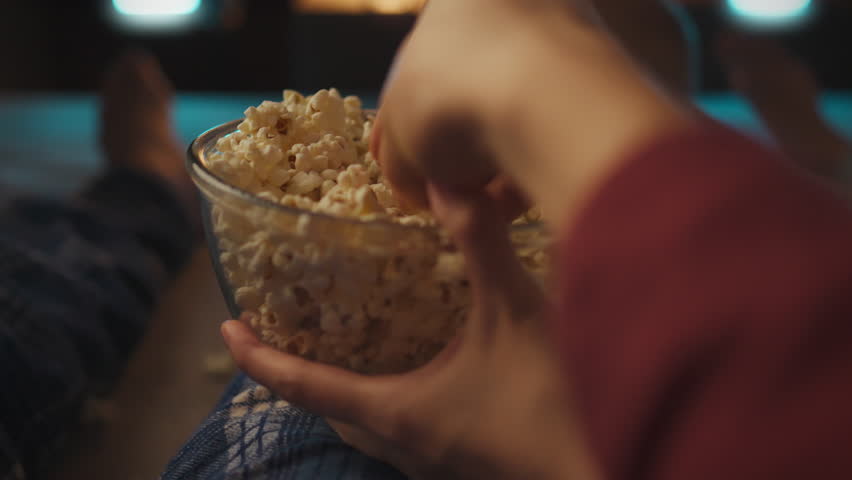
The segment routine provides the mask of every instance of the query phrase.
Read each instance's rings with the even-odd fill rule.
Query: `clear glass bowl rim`
[[[405,225],[386,220],[363,220],[355,218],[335,216],[328,214],[289,207],[260,198],[253,194],[228,183],[214,173],[205,165],[204,159],[207,149],[215,146],[218,140],[237,131],[239,125],[245,119],[236,119],[211,128],[194,139],[188,147],[185,165],[188,172],[193,181],[200,187],[211,189],[218,194],[238,199],[260,207],[271,209],[285,215],[298,216],[306,215],[317,220],[340,222],[345,224],[385,228],[394,230],[400,233],[409,232],[430,233],[434,234],[437,228],[429,226]],[[542,223],[530,223],[521,225],[514,225],[509,229],[513,233],[533,233],[537,231],[543,233],[547,230]]]

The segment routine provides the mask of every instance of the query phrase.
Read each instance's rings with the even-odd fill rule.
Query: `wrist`
[[[501,101],[493,101],[484,110],[485,141],[496,156],[500,169],[508,173],[527,195],[536,203],[555,226],[570,222],[596,187],[634,151],[658,138],[683,128],[691,121],[685,108],[669,98],[641,71],[604,30],[593,25],[576,24],[555,36],[528,36],[529,43],[518,49],[533,53],[522,57],[500,94]]]

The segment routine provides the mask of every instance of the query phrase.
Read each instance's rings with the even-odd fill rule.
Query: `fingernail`
[[[230,320],[223,323],[220,328],[221,335],[227,344],[231,344],[233,339],[233,326],[234,320]]]
[[[230,320],[222,324],[221,332],[225,341],[229,346],[239,344],[250,345],[259,343],[256,338],[247,327],[246,325],[239,321],[235,320]]]

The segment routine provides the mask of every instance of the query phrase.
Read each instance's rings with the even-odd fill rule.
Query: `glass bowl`
[[[190,145],[186,166],[201,195],[203,225],[216,276],[232,316],[249,322],[263,341],[285,352],[367,374],[401,373],[424,365],[442,349],[466,318],[470,297],[461,256],[439,228],[406,226],[386,221],[365,221],[343,218],[282,206],[228,184],[207,168],[207,158],[215,152],[218,140],[236,131],[241,120],[234,120],[203,133]],[[509,232],[521,261],[541,279],[547,264],[544,251],[549,239],[542,224],[514,225]]]

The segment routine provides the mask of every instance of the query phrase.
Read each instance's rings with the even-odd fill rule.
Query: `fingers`
[[[401,43],[390,68],[383,86],[379,101],[380,106],[370,139],[370,151],[381,166],[384,174],[405,206],[423,209],[428,208],[428,200],[425,190],[425,182],[420,173],[416,170],[386,127],[387,110],[383,108],[388,94],[393,88],[399,70],[399,66],[412,34],[408,34]]]
[[[521,204],[515,190],[510,192],[507,182],[498,181],[496,167],[489,154],[481,146],[476,134],[465,120],[448,115],[436,118],[420,127],[417,133],[405,132],[405,119],[398,119],[396,124],[391,124],[392,110],[387,108],[379,114],[378,128],[374,129],[371,145],[374,154],[381,166],[385,177],[393,187],[396,194],[410,206],[426,209],[430,205],[426,187],[429,182],[455,190],[479,190],[492,191],[496,198],[507,201],[506,206]]]
[[[427,182],[466,188],[484,188],[496,176],[496,168],[489,152],[481,146],[482,141],[477,122],[461,109],[455,108],[431,109],[436,103],[434,93],[408,88],[421,82],[420,74],[402,68],[413,37],[409,35],[401,44],[382,90],[379,110],[370,141],[370,150],[381,166],[385,177],[394,188],[395,193],[407,206],[423,209],[428,208]]]
[[[387,128],[383,128],[382,135],[378,140],[380,157],[378,157],[384,175],[393,187],[394,191],[405,206],[417,209],[427,209],[429,203],[425,188],[426,182],[424,178],[411,164],[393,140]]]
[[[504,220],[509,222],[515,219],[530,208],[530,202],[526,195],[524,195],[520,189],[505,176],[499,176],[486,187],[486,194],[494,201]]]
[[[346,422],[379,428],[383,420],[381,413],[386,410],[388,389],[385,380],[363,376],[282,353],[260,342],[248,326],[237,321],[230,321],[223,324],[222,333],[228,347],[238,367],[257,382],[268,387],[285,400],[304,407],[316,414]]]
[[[416,208],[425,209],[429,207],[429,201],[425,186],[427,182],[425,178],[413,169],[401,156],[398,149],[391,142],[391,138],[384,135],[384,126],[383,117],[381,111],[377,116],[372,132],[370,143],[370,151],[382,166],[384,175],[403,197],[405,202]],[[496,202],[496,206],[502,213],[504,220],[510,221],[516,218],[529,208],[529,200],[506,176],[499,176],[485,187],[487,195]],[[387,156],[382,154],[386,152]]]
[[[380,110],[377,116],[372,132],[370,142],[370,150],[374,158],[378,161],[382,168],[383,174],[394,188],[397,195],[405,206],[417,209],[428,209],[428,200],[425,189],[425,180],[409,163],[405,156],[385,127],[385,114]]]
[[[506,223],[501,212],[492,199],[482,193],[454,193],[430,184],[428,191],[432,211],[440,222],[449,232],[465,259],[465,264],[476,302],[491,301],[495,298],[507,303],[513,311],[524,311],[540,306],[541,295],[538,288],[518,260],[513,246],[510,241]]]
[[[372,155],[377,161],[381,162],[381,146],[380,141],[383,135],[383,124],[381,110],[377,114],[373,127],[371,135],[369,148]]]

